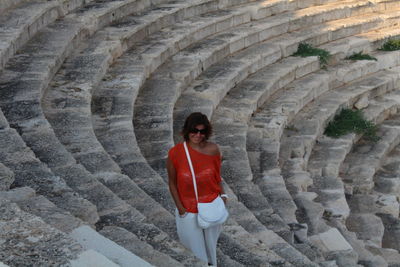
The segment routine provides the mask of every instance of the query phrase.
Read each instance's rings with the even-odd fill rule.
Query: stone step
[[[42,162],[37,158],[30,148],[28,148],[19,134],[12,128],[7,127],[0,130],[0,140],[2,148],[0,152],[0,161],[15,174],[15,179],[12,186],[31,186],[39,193],[47,197],[58,206],[68,211],[91,224],[96,223],[99,217],[95,206],[79,195],[68,186],[63,179],[57,176]],[[3,115],[0,110],[0,118]]]
[[[385,233],[387,238],[390,240],[397,235],[396,230],[389,233],[398,218],[399,203],[397,201],[395,196],[376,194],[369,188],[373,188],[373,183],[372,178],[379,167],[383,163],[388,152],[400,143],[399,128],[399,116],[396,115],[379,126],[379,135],[381,139],[375,143],[358,142],[347,156],[343,164],[340,177],[344,180],[352,190],[348,190],[351,194],[348,201],[352,212],[346,221],[347,228],[351,231],[356,232],[358,238],[365,241],[366,245],[380,247],[382,247],[382,239]],[[395,218],[390,222],[383,223],[382,220],[391,218]],[[355,172],[357,169],[359,173],[356,176]],[[388,244],[393,244],[393,241],[389,241]],[[393,245],[389,246],[384,247],[393,247]]]
[[[47,224],[39,218],[23,211],[15,204],[0,197],[0,215],[1,227],[0,236],[3,241],[0,246],[0,255],[2,262],[11,266],[23,266],[32,265],[30,266],[59,265],[67,264],[72,260],[76,259],[84,250],[77,242],[60,231]]]
[[[0,14],[2,14],[7,10],[13,8],[19,4],[24,2],[26,0],[5,0],[0,3]]]
[[[133,234],[125,229],[113,226],[108,226],[101,229],[99,233],[111,240],[128,250],[134,253],[147,261],[155,266],[167,266],[165,267],[183,266],[182,264],[168,256],[158,251],[153,249],[153,247],[146,243],[142,241]]]
[[[51,87],[46,93],[44,97],[44,108],[47,118],[50,122],[55,133],[60,141],[75,158],[80,163],[91,172],[104,184],[120,197],[143,213],[150,221],[168,233],[174,235],[174,220],[171,214],[163,208],[158,206],[157,203],[146,194],[130,179],[126,176],[119,173],[119,168],[104,150],[94,134],[90,120],[90,92],[82,92],[79,90],[74,90],[75,94],[67,93],[61,88]],[[91,76],[90,67],[81,69],[80,74],[87,72],[86,79],[90,80],[96,78]],[[63,72],[73,72],[75,64],[64,64]],[[68,103],[75,103],[70,106],[58,109],[57,103],[61,102]],[[65,77],[70,77],[67,75],[57,74],[55,79],[56,83],[61,81]],[[79,88],[72,80],[67,87],[70,88]],[[167,191],[167,187],[164,183],[163,187],[156,191]],[[260,248],[249,243],[248,247]],[[82,81],[78,79],[76,83]],[[172,201],[169,197],[167,201]],[[168,206],[172,207],[170,203]],[[149,209],[150,206],[154,207]]]
[[[357,253],[358,257],[358,263],[364,266],[388,266],[387,262],[389,262],[387,257],[382,256],[382,253],[377,253],[375,252],[371,253],[370,248],[366,249],[365,243],[358,239],[355,233],[348,231],[347,227],[345,226],[344,222],[338,219],[332,217],[328,219],[328,224],[333,227],[339,230],[340,233]]]
[[[251,27],[237,27],[233,30],[229,31],[207,39],[194,46],[192,46],[173,57],[173,60],[168,62],[154,75],[155,77],[146,82],[142,90],[150,93],[151,95],[151,91],[158,91],[157,85],[168,83],[170,87],[176,87],[168,93],[168,97],[173,101],[178,97],[184,85],[194,79],[201,71],[225,56],[230,53],[237,51],[254,43],[258,42],[285,32],[288,25],[288,21],[284,19],[277,21],[275,17],[270,19],[269,24],[264,21],[260,21]],[[137,128],[143,124],[143,128],[147,128],[148,121],[151,121],[151,118],[146,119],[141,116],[139,117],[145,121],[140,124],[139,118],[135,124]],[[136,106],[149,103],[143,95],[143,101],[137,101]],[[190,59],[191,55],[201,55],[201,59],[197,58]],[[172,76],[184,84],[177,82],[170,78],[164,78]],[[158,149],[153,149],[153,154],[160,154]],[[269,33],[262,33],[265,29],[269,29]],[[166,95],[162,95],[162,101],[165,101]],[[146,152],[146,147],[144,144],[142,150]],[[150,151],[146,158],[151,158]],[[189,64],[194,69],[188,69]],[[169,118],[163,118],[163,120],[172,120]],[[143,132],[143,136],[149,136],[149,135]],[[140,114],[140,110],[134,113]],[[164,114],[168,114],[172,112],[164,112]],[[155,99],[151,100],[154,104]],[[148,108],[144,105],[143,109]],[[249,66],[248,62],[245,66]],[[183,68],[186,68],[183,73]]]
[[[5,0],[0,3],[0,12],[1,16],[0,21],[0,70],[4,67],[7,61],[14,56],[17,51],[39,31],[59,18],[66,15],[73,10],[91,1],[77,0],[72,0],[62,1],[58,0],[52,1],[43,1],[39,0],[27,1],[8,1]],[[3,11],[8,8],[10,10]]]
[[[317,192],[319,196],[319,200],[331,216],[347,218],[350,212],[345,195],[346,192],[342,181],[338,179],[340,167],[345,159],[346,155],[350,152],[352,145],[361,137],[354,134],[350,134],[339,138],[332,138],[324,136],[318,138],[312,152],[307,166],[307,170],[310,174],[313,181],[313,191]],[[376,123],[380,123],[392,114],[395,114],[400,106],[398,91],[382,96],[382,99],[374,99],[370,100],[367,107],[362,110],[365,118]],[[322,179],[327,182],[321,182]]]
[[[297,47],[300,42],[307,42],[315,45],[319,45],[362,32],[383,27],[397,23],[400,14],[399,9],[382,17],[374,13],[364,14],[357,17],[342,19],[300,30],[277,37],[260,44],[251,47],[246,50],[235,55],[227,60],[214,65],[204,72],[182,93],[175,106],[175,114],[180,114],[180,117],[175,117],[175,121],[181,122],[186,115],[194,110],[200,110],[208,114],[212,114],[212,109],[216,107],[225,94],[229,91],[231,87],[259,69],[275,62],[281,58],[289,55],[296,51]],[[344,51],[349,51],[349,46],[347,49],[335,52],[342,55]],[[168,70],[173,69],[173,65],[167,64]],[[180,83],[187,84],[183,79],[179,79]],[[146,152],[145,145],[143,145],[144,154]],[[157,78],[164,77],[161,73]],[[177,89],[177,95],[182,90]],[[175,86],[182,86],[182,84],[178,84]],[[146,91],[150,89],[145,87]],[[362,24],[364,28],[360,28]],[[353,45],[353,49],[357,48]],[[151,158],[150,154],[147,158]],[[175,98],[171,96],[172,100]],[[187,106],[191,107],[189,110]]]
[[[216,141],[224,146],[226,144],[226,149],[228,153],[228,159],[231,158],[231,162],[235,162],[235,165],[238,161],[243,162],[236,167],[229,165],[227,168],[230,173],[235,173],[232,169],[237,169],[237,173],[240,173],[239,177],[247,177],[247,182],[245,186],[249,186],[250,183],[248,182],[252,180],[252,175],[249,167],[247,167],[248,171],[245,172],[248,159],[240,160],[238,155],[246,155],[246,125],[249,115],[262,103],[262,99],[271,94],[266,88],[270,88],[272,90],[273,81],[269,80],[267,87],[255,78],[250,77],[246,81],[232,89],[219,105],[214,114],[214,123],[217,133]],[[246,199],[246,192],[250,190],[239,190],[237,194],[241,195],[241,200]],[[270,77],[277,77],[269,67],[269,71],[265,71]],[[294,215],[295,207],[292,208],[292,222],[295,222]],[[268,205],[262,204],[260,202],[260,198],[258,198],[259,205],[263,207],[268,207]],[[261,74],[259,73],[255,76],[266,78]],[[287,201],[291,201],[290,196],[286,195]],[[253,198],[255,190],[251,190]],[[247,92],[243,91],[246,89],[250,91]],[[236,135],[231,135],[233,131]],[[238,183],[236,178],[234,182]],[[232,146],[233,142],[236,146]],[[232,153],[228,151],[232,149]],[[289,64],[293,67],[293,64]],[[282,197],[278,197],[280,200]]]
[[[296,197],[295,200],[298,207],[302,212],[307,219],[308,220],[302,219],[302,222],[307,222],[308,226],[308,230],[312,232],[317,232],[315,233],[326,231],[327,227],[321,220],[323,214],[323,210],[322,206],[318,207],[316,203],[315,204],[311,201],[306,198],[300,198]],[[310,185],[310,179],[307,173],[298,171],[292,176],[296,179],[289,181],[285,178],[287,188],[293,193],[296,193],[300,191],[306,191],[308,185]],[[268,102],[268,108],[271,108],[272,113],[265,111],[267,110],[262,110],[262,112],[257,114],[258,118],[252,122],[258,127],[267,127],[261,129],[271,136],[271,133],[268,133],[268,129],[272,126],[267,125],[275,125],[276,128],[276,124],[274,123],[271,124],[271,120],[267,116],[276,116],[279,109],[274,108],[272,104]],[[298,128],[304,130],[309,128],[307,127],[300,127],[300,125],[304,125],[305,119],[299,117],[294,118],[295,123],[299,124]],[[282,115],[286,120],[292,113],[291,117],[293,118],[294,114],[298,113],[295,111],[290,111],[290,109],[286,109]],[[293,96],[293,94],[290,94],[290,90],[284,94],[282,99],[286,102],[289,96]],[[309,84],[305,83],[304,86],[299,87],[303,91],[307,89],[314,88]],[[268,139],[272,141],[277,139],[275,138],[279,138],[279,135],[272,134],[273,138]],[[334,97],[333,95],[326,99],[337,99],[338,92]],[[317,114],[320,112],[320,108],[318,108],[317,102],[315,106],[318,111],[313,114]],[[327,82],[330,80],[329,77],[327,77],[320,80]],[[277,149],[273,147],[274,151],[279,153],[279,145]],[[317,85],[319,86],[314,87],[320,91],[321,86]],[[294,98],[289,98],[288,104],[294,100],[289,100]],[[304,81],[313,81],[308,79],[304,79]],[[282,128],[283,128],[285,124],[280,124]],[[312,212],[313,210],[318,211],[318,213]],[[293,146],[287,145],[288,147],[293,148]],[[320,120],[322,124],[325,120]],[[348,100],[346,97],[348,97],[348,94],[344,99]],[[284,178],[288,177],[286,173]],[[365,84],[370,83],[368,80],[368,83],[366,81]],[[290,87],[292,91],[294,87]],[[348,89],[340,91],[348,91]],[[335,73],[334,71],[329,73]],[[306,104],[309,101],[305,101]],[[299,107],[302,108],[301,104]],[[267,117],[263,117],[263,115],[266,116]],[[299,133],[294,133],[295,135]],[[304,134],[309,134],[308,132]],[[360,65],[357,66],[360,68]],[[282,109],[279,110],[282,112]],[[304,113],[309,115],[308,113]],[[322,76],[317,76],[320,77]],[[278,99],[280,98],[275,98]],[[295,100],[298,101],[300,100]]]
[[[400,255],[398,251],[398,250],[387,248],[382,248],[370,247],[369,249],[375,253],[375,254],[380,256],[383,257],[388,264],[389,267],[394,267],[399,265],[400,259]]]
[[[15,178],[15,174],[7,167],[4,164],[0,163],[0,191],[2,191],[9,190],[12,183],[14,182]]]
[[[117,187],[114,187],[114,188],[117,188]],[[145,202],[142,200],[142,202]],[[53,127],[55,126],[53,125]],[[87,166],[87,165],[84,165]],[[48,114],[47,114],[48,115]],[[49,116],[48,117],[49,117]],[[56,131],[57,131],[57,130]],[[81,147],[80,147],[81,148]],[[92,166],[93,167],[93,166]],[[125,188],[126,188],[126,187]]]
[[[97,5],[90,9],[81,11],[78,15],[74,13],[75,19],[66,18],[51,25],[56,31],[49,27],[41,32],[37,38],[29,42],[21,51],[18,57],[29,58],[28,62],[24,61],[25,72],[19,73],[15,72],[19,66],[17,58],[13,64],[9,62],[3,75],[4,80],[1,106],[6,108],[6,117],[11,122],[12,126],[18,128],[25,141],[36,152],[38,156],[62,177],[67,178],[69,183],[77,192],[84,193],[86,198],[95,203],[102,219],[98,224],[100,228],[104,225],[117,225],[122,226],[136,234],[143,240],[147,240],[150,235],[161,240],[148,240],[158,250],[161,246],[165,251],[189,264],[201,264],[187,250],[152,224],[144,222],[145,217],[136,210],[117,197],[101,184],[92,176],[87,176],[88,172],[75,163],[74,159],[57,139],[50,125],[43,115],[39,102],[41,93],[47,82],[58,68],[63,60],[72,48],[72,40],[78,41],[78,36],[83,30],[88,31],[94,30],[93,25],[86,25],[82,22],[76,22],[76,20],[87,18],[97,21],[95,15],[100,19],[111,12],[115,13],[113,18],[117,19],[125,14],[121,9],[129,10],[129,4],[135,5],[131,0],[123,3],[111,3],[111,7],[119,8],[101,8],[107,7],[107,3]],[[97,192],[105,193],[106,198],[99,198]],[[44,44],[39,43],[46,34],[48,38]],[[112,17],[105,20],[112,21]]]
[[[151,266],[135,255],[129,252],[102,236],[78,219],[74,217],[69,213],[57,207],[43,196],[37,195],[33,189],[26,187],[21,187],[5,192],[0,192],[0,197],[16,203],[23,211],[39,217],[45,222],[51,226],[67,234],[77,242],[86,250],[94,250],[120,266]]]
[[[292,192],[302,191],[302,187],[296,184],[296,174],[304,172],[306,166],[313,146],[317,137],[321,135],[329,120],[338,112],[343,108],[350,107],[358,100],[364,96],[368,98],[383,94],[395,89],[394,84],[398,79],[397,74],[389,70],[385,70],[369,76],[333,91],[328,91],[323,95],[317,101],[306,107],[295,117],[291,127],[286,129],[283,134],[281,141],[280,160],[287,180],[292,186]]]
[[[254,117],[251,122],[258,128],[262,129],[271,140],[279,140],[286,126],[286,132],[291,134],[293,143],[286,143],[286,150],[273,147],[270,153],[281,152],[281,160],[280,164],[283,165],[285,159],[292,159],[293,163],[297,157],[306,163],[310,154],[311,145],[308,145],[309,141],[312,143],[313,138],[308,138],[307,147],[305,148],[306,143],[294,138],[302,134],[300,130],[307,130],[307,127],[296,125],[296,121],[301,124],[300,115],[296,115],[310,100],[315,99],[325,91],[328,91],[331,86],[335,87],[342,82],[338,82],[336,77],[340,76],[345,77],[340,74],[336,76],[335,71],[324,72],[323,70],[297,80],[288,86],[286,90],[279,90],[264,107]],[[365,61],[363,62],[351,64],[348,68],[342,69],[350,74],[347,78],[352,77],[349,81],[358,77],[362,77],[363,73],[367,73],[381,70],[382,65]],[[393,59],[386,62],[388,67],[398,65],[396,62],[397,54],[391,54],[391,56],[385,54],[383,59],[390,57]],[[323,117],[324,113],[320,113],[318,126],[321,132],[321,126],[326,123],[327,118]],[[289,121],[296,119],[294,125],[289,125]],[[379,87],[379,80],[375,80],[375,84]],[[315,134],[310,131],[304,134],[308,135]],[[306,118],[308,114],[306,112],[302,112]],[[381,84],[386,84],[383,79]],[[351,70],[359,70],[355,73]],[[363,82],[368,83],[369,79]],[[344,65],[338,67],[339,70]],[[306,122],[311,121],[307,118]],[[318,114],[317,110],[314,114]],[[274,166],[266,166],[274,168]],[[295,144],[300,144],[300,147]]]
[[[375,144],[363,144],[361,143],[353,147],[351,152],[346,157],[345,161],[343,162],[340,175],[344,182],[350,186],[349,193],[358,194],[368,194],[374,186],[373,176],[377,170],[382,164],[386,156],[400,141],[397,135],[398,129],[398,125],[394,118],[390,120],[386,120],[385,123],[379,126],[379,132],[381,139]],[[367,152],[363,151],[367,150]]]

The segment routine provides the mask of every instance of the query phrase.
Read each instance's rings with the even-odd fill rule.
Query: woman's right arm
[[[186,209],[184,208],[182,203],[179,197],[177,187],[177,177],[175,168],[172,162],[168,156],[167,161],[167,169],[169,180],[169,189],[174,201],[180,215],[184,215],[186,213]]]

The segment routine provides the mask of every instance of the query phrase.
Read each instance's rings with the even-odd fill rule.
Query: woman
[[[179,143],[169,150],[167,164],[169,180],[169,187],[176,206],[176,220],[178,236],[182,244],[189,249],[200,259],[212,265],[217,265],[216,254],[216,249],[217,241],[222,229],[222,224],[204,229],[200,228],[197,223],[197,203],[190,168],[186,156],[183,143]],[[227,196],[224,192],[220,175],[221,163],[221,156],[218,146],[208,140],[212,132],[212,128],[207,116],[199,112],[196,112],[189,115],[186,119],[181,133],[187,144],[196,177],[199,202],[205,203],[212,202],[219,194],[226,204]]]

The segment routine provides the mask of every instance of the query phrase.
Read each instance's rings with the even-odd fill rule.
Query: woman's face
[[[202,124],[198,125],[196,125],[195,128],[190,131],[189,136],[189,141],[195,144],[199,144],[200,143],[204,140],[206,132],[205,126]]]

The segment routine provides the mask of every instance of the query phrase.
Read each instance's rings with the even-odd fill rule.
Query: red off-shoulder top
[[[196,177],[199,202],[204,203],[212,202],[221,192],[220,184],[221,180],[220,172],[221,168],[221,155],[210,155],[199,152],[195,150],[188,145],[188,150],[192,161],[193,167]],[[169,150],[168,155],[176,171],[177,179],[177,188],[180,199],[187,212],[196,213],[198,212],[197,205],[191,172],[186,156],[183,143],[179,143]]]

